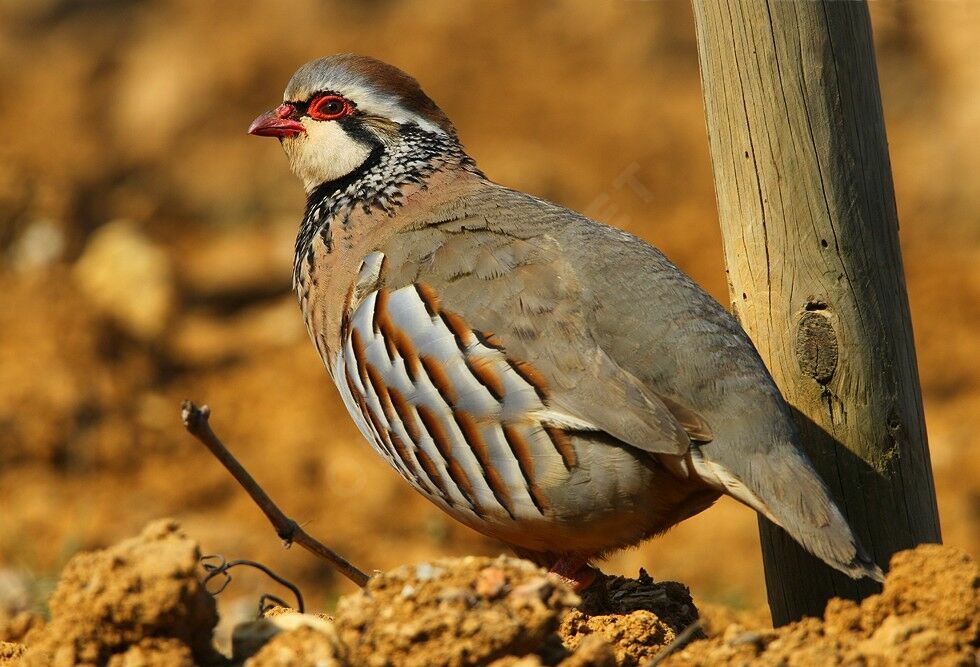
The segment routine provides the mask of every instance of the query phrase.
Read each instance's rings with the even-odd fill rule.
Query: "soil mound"
[[[279,608],[234,630],[232,658],[221,655],[212,646],[212,632],[217,621],[214,601],[201,584],[200,549],[171,521],[157,521],[135,537],[102,551],[81,554],[70,560],[50,601],[51,620],[45,623],[27,613],[0,618],[0,665],[108,665],[113,667],[207,665],[258,667],[480,665],[499,667],[613,667],[651,664],[651,660],[666,665],[920,665],[974,665],[980,643],[980,570],[971,558],[956,549],[929,544],[894,556],[883,592],[860,603],[832,600],[823,619],[807,619],[779,629],[749,628],[731,620],[732,613],[711,612],[705,624],[707,639],[699,628],[699,614],[685,585],[655,582],[642,571],[638,579],[605,577],[582,598],[529,562],[504,556],[437,560],[377,574],[362,591],[340,598],[334,618]]]
[[[894,556],[881,594],[870,597],[858,604],[836,598],[828,604],[823,620],[808,618],[775,630],[752,632],[733,623],[718,637],[694,643],[669,658],[664,665],[854,665],[976,665],[980,646],[980,571],[975,561],[958,549],[936,545],[922,545]]]
[[[24,667],[56,665],[189,665],[212,662],[218,657],[211,645],[212,630],[218,619],[214,600],[199,582],[199,548],[182,533],[175,522],[166,520],[152,523],[137,537],[125,540],[103,551],[80,553],[69,561],[50,600],[51,621],[42,628],[27,633],[23,641],[28,647],[22,658]]]
[[[560,650],[560,642],[547,642],[557,629],[562,615],[579,603],[579,598],[528,562],[508,557],[488,558],[467,557],[460,560],[442,560],[411,566],[404,566],[374,577],[363,591],[340,599],[335,620],[342,640],[351,650],[352,664],[375,665],[402,664],[407,666],[487,664],[508,655],[522,656],[539,651]]]

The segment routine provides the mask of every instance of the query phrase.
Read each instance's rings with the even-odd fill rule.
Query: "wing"
[[[710,428],[695,412],[659,394],[621,366],[598,344],[592,325],[600,308],[555,232],[561,228],[560,213],[572,214],[526,196],[507,202],[505,218],[493,201],[474,200],[448,220],[401,232],[382,249],[388,269],[379,279],[391,293],[412,286],[422,305],[415,304],[413,315],[421,325],[437,318],[451,331],[465,362],[477,360],[477,370],[468,370],[479,382],[481,373],[510,379],[500,416],[506,421],[534,419],[547,429],[602,431],[631,446],[649,453],[679,455],[686,453],[692,440],[710,440]],[[397,312],[407,327],[411,319],[407,309]]]

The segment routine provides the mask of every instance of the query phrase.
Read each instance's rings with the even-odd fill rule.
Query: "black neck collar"
[[[380,144],[376,144],[364,162],[358,167],[342,177],[322,183],[314,188],[308,195],[304,217],[308,217],[313,208],[325,201],[344,191],[352,184],[356,182],[381,163],[384,153],[384,147]]]

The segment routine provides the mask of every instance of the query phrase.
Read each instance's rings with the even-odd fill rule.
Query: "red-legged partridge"
[[[340,54],[306,63],[291,78],[280,106],[253,121],[251,134],[278,137],[309,198],[296,243],[294,284],[309,333],[355,422],[376,451],[414,488],[459,521],[574,579],[582,577],[588,560],[644,540],[709,507],[722,494],[728,494],[776,522],[813,554],[852,577],[882,576],[861,547],[803,453],[790,411],[749,339],[731,315],[651,245],[549,202],[490,182],[461,147],[452,123],[411,77],[379,60]]]

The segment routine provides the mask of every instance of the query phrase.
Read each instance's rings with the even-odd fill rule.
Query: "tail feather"
[[[857,539],[820,478],[806,459],[794,445],[786,444],[730,461],[721,462],[712,450],[720,447],[720,442],[691,446],[691,460],[696,473],[706,482],[751,507],[785,530],[808,551],[836,569],[856,579],[867,577],[883,582],[883,574]]]

